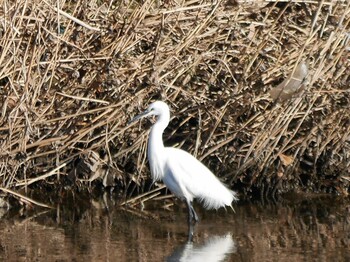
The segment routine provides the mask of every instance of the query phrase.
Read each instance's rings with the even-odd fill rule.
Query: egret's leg
[[[194,218],[195,222],[198,222],[199,220],[197,215],[191,203],[191,206],[192,216],[193,214],[192,218]]]
[[[190,201],[186,199],[186,203],[188,208],[188,223],[191,224],[194,219],[195,224],[199,220],[197,215],[192,205],[191,201]]]
[[[190,201],[186,199],[186,203],[188,208],[188,242],[193,242],[194,226],[192,222],[194,218],[195,219],[195,223],[198,219],[198,218],[196,214]]]
[[[191,226],[193,217],[192,208],[193,208],[190,201],[186,199],[186,204],[188,208],[188,222],[189,226]]]

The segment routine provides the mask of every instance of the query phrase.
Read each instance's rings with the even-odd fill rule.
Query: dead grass
[[[105,186],[112,185],[130,192],[147,190],[148,173],[145,154],[149,124],[142,123],[139,128],[127,128],[127,122],[154,99],[161,99],[172,105],[173,121],[164,136],[166,144],[183,148],[194,154],[231,185],[247,193],[273,194],[278,190],[292,190],[300,187],[306,190],[348,193],[350,168],[349,43],[350,4],[346,1],[258,1],[123,1],[17,1],[4,0],[0,7],[0,98],[1,102],[0,131],[0,183],[3,188],[24,187],[39,181],[47,184],[60,183],[68,178],[79,182],[101,180]],[[299,80],[293,89],[288,89],[289,80],[283,81],[296,75],[298,64],[304,61],[308,70],[307,76]],[[287,97],[271,99],[268,92],[277,87]]]

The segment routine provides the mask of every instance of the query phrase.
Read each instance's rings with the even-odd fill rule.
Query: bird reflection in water
[[[165,260],[171,262],[178,261],[194,262],[196,261],[200,262],[205,261],[222,261],[227,260],[230,255],[236,252],[236,246],[235,242],[230,234],[227,234],[223,236],[213,236],[209,238],[202,244],[197,244],[190,241],[183,245],[175,249],[173,253]]]

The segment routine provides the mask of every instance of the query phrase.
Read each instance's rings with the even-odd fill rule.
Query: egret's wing
[[[167,160],[166,162],[167,168],[171,174],[172,183],[175,184],[177,183],[182,190],[187,192],[192,195],[193,198],[198,198],[206,208],[218,208],[226,205],[230,206],[233,200],[236,200],[235,192],[230,190],[220,182],[218,178],[203,164],[190,154],[180,149],[172,148],[166,148]],[[172,193],[177,194],[177,191]]]

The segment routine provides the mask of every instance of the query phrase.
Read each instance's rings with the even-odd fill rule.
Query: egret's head
[[[149,105],[149,106],[144,112],[138,115],[132,119],[129,123],[135,122],[136,121],[142,118],[151,116],[155,115],[156,116],[165,116],[169,117],[169,113],[170,114],[168,105],[164,102],[160,101],[156,101]]]

